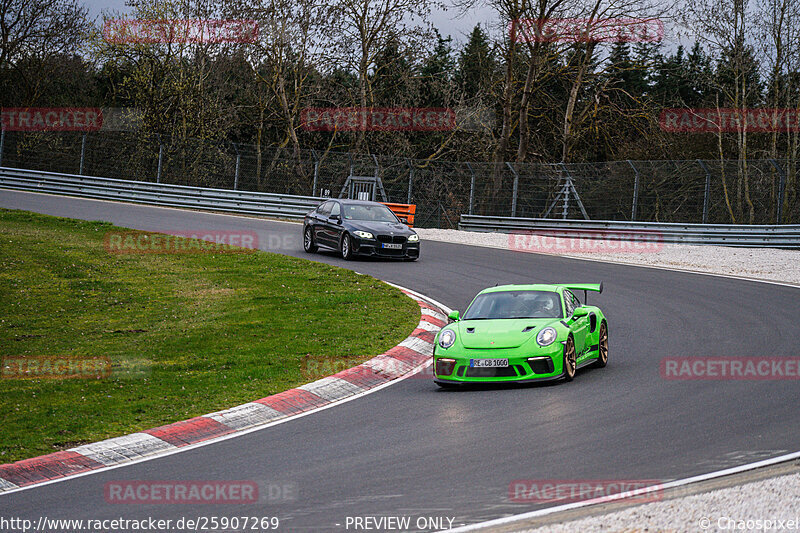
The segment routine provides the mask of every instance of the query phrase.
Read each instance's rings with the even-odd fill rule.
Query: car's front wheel
[[[573,381],[576,371],[576,363],[577,359],[573,337],[568,337],[564,350],[563,373],[565,381]]]
[[[599,332],[598,353],[598,357],[595,365],[601,368],[606,366],[608,361],[608,339],[607,326],[604,321],[600,326]]]
[[[318,246],[314,243],[313,232],[311,226],[307,226],[304,232],[304,238],[303,243],[305,252],[309,253],[313,253],[318,250]]]
[[[352,242],[350,236],[345,233],[341,240],[340,247],[340,251],[342,256],[345,260],[349,260],[353,258]]]

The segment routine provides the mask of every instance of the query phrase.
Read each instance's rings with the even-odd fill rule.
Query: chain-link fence
[[[798,160],[760,160],[624,161],[563,164],[456,162],[309,150],[294,151],[289,147],[267,147],[193,139],[184,141],[126,132],[68,133],[4,132],[0,144],[0,165],[64,173],[228,189],[315,196],[350,196],[355,189],[348,187],[354,179],[363,178],[373,184],[375,200],[417,204],[416,226],[455,228],[461,213],[481,215],[631,221],[767,224],[800,222],[800,189]]]

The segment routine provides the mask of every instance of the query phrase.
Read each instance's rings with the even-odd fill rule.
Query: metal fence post
[[[779,174],[779,178],[778,201],[776,215],[776,224],[782,224],[783,205],[785,194],[786,177],[782,167],[778,164],[776,160],[772,159],[771,158],[770,163],[775,167]]]
[[[406,158],[406,161],[409,168],[408,188],[407,193],[407,204],[411,205],[413,183],[414,171],[413,164],[409,158]]]
[[[79,169],[78,175],[83,175],[84,167],[85,155],[85,151],[87,136],[87,132],[84,133],[82,137],[81,152],[80,158]]]
[[[315,149],[311,149],[311,153],[314,160],[314,172],[312,186],[312,196],[316,196],[316,190],[318,181],[319,169],[320,161],[318,157]]]
[[[161,179],[162,170],[163,154],[163,143],[161,142],[161,138],[160,134],[158,135],[159,147],[158,167],[157,170],[157,183],[160,183]]]
[[[631,221],[636,221],[640,181],[640,175],[638,170],[630,159],[626,161],[633,169],[635,173],[634,189],[633,193],[632,206],[632,210]]]
[[[240,161],[241,155],[239,151],[236,143],[232,143],[233,146],[236,153],[235,173],[233,190],[237,190],[238,188],[239,177],[240,165]]]
[[[2,166],[3,151],[5,138],[5,134],[6,132],[4,128],[0,128],[0,166]]]
[[[519,176],[510,161],[505,163],[514,175],[512,199],[511,216],[514,217],[516,216],[517,204],[517,200],[519,180]]]
[[[711,176],[710,171],[703,161],[697,158],[697,163],[701,166],[706,173],[705,187],[704,196],[702,218],[702,223],[707,224],[709,205],[710,186]]]
[[[469,199],[469,207],[468,214],[471,215],[473,214],[474,199],[475,181],[476,178],[474,170],[472,167],[471,163],[467,162],[466,164],[471,174],[470,192]]]

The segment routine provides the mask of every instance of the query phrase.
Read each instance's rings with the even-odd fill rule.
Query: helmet
[[[534,313],[545,316],[551,316],[553,311],[555,310],[555,304],[554,300],[551,295],[547,294],[543,294],[538,296],[534,299],[532,308]]]

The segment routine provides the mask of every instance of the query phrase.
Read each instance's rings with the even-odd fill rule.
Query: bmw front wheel
[[[353,257],[352,244],[351,239],[349,235],[345,233],[341,239],[340,248],[341,253],[342,257],[346,260],[351,260]]]

